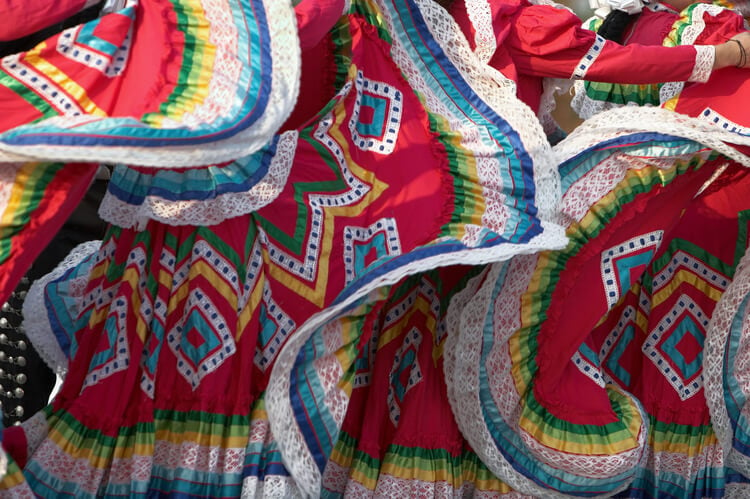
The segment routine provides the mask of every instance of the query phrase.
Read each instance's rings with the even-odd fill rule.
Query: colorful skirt
[[[486,266],[444,268],[410,277],[381,292],[380,300],[354,304],[332,319],[324,319],[304,343],[296,336],[277,361],[267,394],[270,418],[288,426],[276,434],[281,449],[301,458],[289,468],[298,483],[307,483],[321,473],[321,491],[306,489],[330,497],[462,497],[467,495],[522,497],[721,497],[747,493],[745,398],[742,326],[729,316],[734,341],[727,340],[727,332],[714,333],[713,311],[724,296],[747,249],[750,177],[745,166],[689,139],[643,132],[619,135],[580,150],[583,132],[560,146],[563,195],[560,220],[567,224],[568,246],[564,250],[542,251]],[[724,337],[723,358],[703,351],[705,345]],[[716,389],[704,389],[704,366],[713,365]],[[725,413],[722,436],[716,428],[717,403]],[[656,112],[668,122],[670,113]],[[594,125],[587,132],[601,136]]]
[[[746,167],[711,154],[692,143],[660,137],[657,142],[630,143],[632,137],[601,145],[609,150],[603,162],[591,156],[577,156],[560,165],[565,190],[561,211],[569,218],[567,249],[517,257],[508,263],[492,265],[482,283],[461,302],[459,335],[449,336],[447,350],[459,353],[446,359],[446,377],[459,427],[490,470],[519,490],[539,496],[721,497],[739,487],[747,493],[747,479],[726,456],[729,449],[717,436],[706,399],[720,394],[704,389],[704,366],[712,362],[703,349],[710,338],[714,309],[732,282],[737,266],[747,250],[747,192],[750,182]]]
[[[159,108],[166,115],[131,126],[114,115],[84,123],[52,120],[1,134],[0,151],[26,167],[25,159],[66,162],[79,153],[91,162],[107,150],[115,161],[135,151],[137,161],[115,167],[101,214],[112,224],[102,243],[81,249],[32,289],[26,312],[29,335],[65,380],[54,402],[22,425],[3,431],[3,445],[12,460],[0,486],[2,496],[126,496],[225,497],[353,496],[718,497],[747,489],[743,318],[744,281],[733,282],[747,249],[748,158],[726,144],[727,133],[657,108],[652,129],[626,124],[623,112],[591,123],[551,150],[533,113],[515,99],[513,85],[496,79],[470,51],[445,11],[430,0],[355,0],[328,38],[335,96],[298,129],[273,134],[287,116],[262,98],[263,76],[275,76],[272,64],[238,79],[264,103],[258,127],[245,121],[254,105],[186,132],[167,118],[182,100]],[[184,3],[149,0],[131,4],[136,28],[160,7],[176,9]],[[263,53],[263,27],[256,27],[242,41]],[[246,15],[271,12],[271,3],[233,6]],[[169,18],[189,32],[188,8]],[[34,239],[40,232],[28,224],[19,233]],[[715,308],[726,322],[713,326]]]

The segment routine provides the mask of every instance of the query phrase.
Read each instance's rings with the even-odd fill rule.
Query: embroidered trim
[[[596,39],[585,55],[578,64],[576,69],[571,76],[572,79],[584,79],[587,72],[601,53],[606,43],[605,39],[599,35],[596,35]]]
[[[704,110],[698,117],[725,130],[744,136],[750,136],[750,128],[744,126],[732,121],[709,107]]]

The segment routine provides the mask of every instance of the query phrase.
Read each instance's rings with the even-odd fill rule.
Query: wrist
[[[735,39],[731,39],[724,43],[715,46],[716,54],[714,66],[714,69],[718,69],[733,66],[740,68],[744,66],[747,62],[747,54],[741,42]]]
[[[732,44],[731,42],[735,43],[739,52],[739,56],[735,67],[739,68],[743,68],[747,64],[748,56],[745,48],[741,41],[737,39],[733,38],[728,41],[728,43]]]

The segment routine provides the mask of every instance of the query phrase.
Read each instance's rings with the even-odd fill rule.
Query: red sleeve
[[[0,41],[14,40],[33,33],[47,27],[58,23],[74,15],[95,2],[84,0],[2,0],[0,4]]]
[[[688,81],[696,64],[696,50],[693,46],[671,47],[634,45],[624,46],[604,39],[581,26],[581,20],[570,11],[546,5],[532,5],[519,10],[513,21],[513,28],[506,41],[506,45],[520,74],[542,77],[571,78],[614,83],[655,83],[669,81]]]
[[[334,25],[343,14],[345,0],[303,0],[295,7],[301,48],[304,50],[315,46]]]

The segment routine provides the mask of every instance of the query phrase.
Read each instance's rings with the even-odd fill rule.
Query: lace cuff
[[[715,59],[715,47],[711,45],[696,45],[696,61],[691,75],[688,80],[690,82],[698,82],[703,83],[707,81],[711,75]]]

